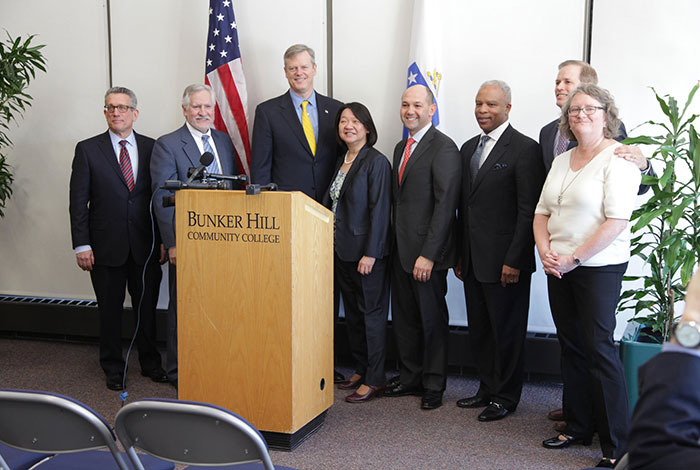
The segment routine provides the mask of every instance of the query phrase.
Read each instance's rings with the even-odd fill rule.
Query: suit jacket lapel
[[[147,175],[150,170],[149,163],[146,158],[144,158],[145,153],[145,149],[143,147],[143,137],[135,132],[134,133],[135,137],[138,151],[139,158],[138,167],[138,176],[135,183],[136,187],[144,184],[144,181],[146,181],[145,175]],[[150,191],[150,187],[146,189]]]
[[[343,198],[342,197],[345,191],[359,170],[362,163],[367,156],[368,152],[368,147],[364,146],[360,151],[355,159],[346,176],[342,187],[340,193],[339,198]],[[344,159],[339,159],[341,167]]]
[[[117,159],[118,155],[115,154],[108,131],[101,136],[98,145],[107,163],[115,172],[120,181],[128,188],[122,172],[121,168]]]
[[[424,134],[411,154],[404,170],[402,178],[402,184],[404,184],[410,173],[411,168],[415,165],[416,161],[422,156],[429,147],[435,135],[435,127],[431,126],[429,130]],[[405,150],[405,145],[406,141],[404,139],[403,144]]]
[[[283,95],[281,106],[281,114],[289,126],[292,132],[300,142],[304,148],[308,153],[309,157],[313,157],[311,150],[305,135],[300,121],[293,104],[291,97],[288,92]],[[320,124],[321,120],[319,111],[319,134],[320,132]],[[318,98],[317,100],[317,106],[318,104]]]
[[[219,160],[221,165],[221,170],[222,174],[228,175],[232,175],[233,173],[232,163],[231,159],[225,157],[223,149],[227,147],[222,139],[227,138],[219,133],[214,131],[212,127],[211,134],[213,139],[219,156]]]
[[[200,156],[199,149],[192,136],[186,124],[181,127],[179,131],[183,147],[183,152],[190,162],[191,166],[196,168],[199,164]]]
[[[327,98],[316,93],[316,100],[318,111],[318,132],[317,141],[321,140],[320,136],[323,135],[332,130],[335,120],[335,116],[331,115],[326,104]]]
[[[500,137],[477,173],[476,178],[472,187],[472,192],[476,190],[485,176],[491,169],[502,157],[506,151],[507,147],[510,143],[511,133],[511,128],[510,123],[506,129]]]

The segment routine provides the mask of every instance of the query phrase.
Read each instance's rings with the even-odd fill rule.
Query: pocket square
[[[496,163],[493,167],[494,170],[500,170],[508,168],[508,164],[506,163]]]

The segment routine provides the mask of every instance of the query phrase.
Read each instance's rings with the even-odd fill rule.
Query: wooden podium
[[[240,414],[263,432],[271,447],[292,449],[323,423],[326,410],[333,404],[333,213],[300,192],[265,192],[250,196],[242,191],[180,190],[176,196],[177,292],[178,312],[179,399],[210,402]]]

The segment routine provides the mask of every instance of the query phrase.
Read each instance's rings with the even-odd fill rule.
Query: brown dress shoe
[[[550,411],[547,416],[550,420],[555,421],[564,421],[563,410],[564,409],[560,408]]]
[[[382,396],[384,389],[384,387],[373,386],[369,386],[369,391],[364,394],[358,394],[357,391],[350,395],[345,398],[345,401],[349,403],[361,403],[369,401],[375,397]]]
[[[565,432],[567,425],[567,423],[563,421],[557,421],[559,422],[555,422],[553,427],[554,427],[555,430],[561,433]]]
[[[364,378],[364,377],[358,375],[355,381],[351,376],[351,378],[345,381],[338,384],[338,388],[342,390],[349,390],[358,388],[362,383]]]

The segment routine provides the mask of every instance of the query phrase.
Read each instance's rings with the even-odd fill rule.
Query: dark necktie
[[[133,172],[129,153],[126,147],[127,141],[122,139],[119,143],[121,146],[120,156],[119,159],[120,167],[129,191],[133,190],[135,185],[134,176]]]
[[[482,154],[486,143],[489,138],[489,135],[483,135],[471,159],[470,164],[471,178],[472,184],[475,180],[481,165],[480,164]]]

